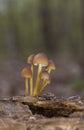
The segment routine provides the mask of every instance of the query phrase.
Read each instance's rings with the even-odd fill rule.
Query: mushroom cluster
[[[50,83],[50,75],[51,71],[56,69],[54,62],[52,60],[48,60],[47,56],[43,53],[39,53],[37,54],[32,54],[28,57],[27,62],[29,65],[30,63],[30,67],[26,67],[22,69],[21,74],[21,75],[25,80],[25,96],[29,96],[27,95],[34,96],[39,96],[42,92],[44,89],[46,85]],[[37,73],[35,77],[34,76],[35,71],[34,70],[35,66],[37,69]]]

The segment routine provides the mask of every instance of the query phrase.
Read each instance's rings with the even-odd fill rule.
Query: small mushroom
[[[51,70],[55,70],[56,68],[55,63],[51,60],[49,60],[48,65],[46,68],[46,69],[50,75]]]
[[[34,68],[33,61],[35,54],[31,54],[28,58],[27,61],[30,65],[31,63],[31,69],[33,73],[33,66]]]
[[[48,72],[45,71],[40,74],[40,78],[43,80],[41,85],[38,91],[38,95],[40,95],[43,90],[44,89],[46,85],[50,83],[50,78]]]
[[[33,64],[38,66],[37,74],[35,83],[34,88],[34,96],[38,95],[37,94],[38,85],[40,80],[40,74],[43,66],[47,66],[48,64],[48,60],[47,56],[43,53],[39,53],[35,55],[33,60]]]
[[[30,87],[30,94],[32,97],[33,91],[33,78],[34,68],[33,61],[35,54],[32,54],[28,57],[27,62],[27,63],[31,64],[32,78],[31,76],[30,82],[31,86]]]
[[[28,79],[31,79],[32,75],[32,71],[28,68],[24,67],[26,68],[23,68],[21,72],[21,76],[25,78],[25,96],[28,96]],[[30,85],[31,87],[31,82]]]

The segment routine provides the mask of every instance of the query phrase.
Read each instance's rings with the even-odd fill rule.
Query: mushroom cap
[[[40,73],[40,78],[42,79],[49,80],[50,77],[49,76],[48,72],[45,71]]]
[[[29,64],[33,64],[33,61],[35,54],[31,54],[28,58],[27,61]]]
[[[24,67],[26,68],[23,68],[21,72],[21,76],[25,78],[31,78],[32,77],[32,73],[31,69]]]
[[[47,70],[51,69],[49,70],[55,70],[56,69],[55,62],[54,64],[53,60],[49,60],[48,65],[46,68]]]
[[[48,60],[47,56],[43,53],[39,53],[35,55],[33,61],[34,65],[36,65],[41,64],[43,66],[47,66],[48,64]]]

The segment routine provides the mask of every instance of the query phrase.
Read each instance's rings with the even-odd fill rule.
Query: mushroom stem
[[[38,95],[37,94],[38,85],[40,80],[40,74],[42,67],[40,63],[38,66],[36,81],[34,87],[34,96]]]
[[[25,78],[25,96],[28,96],[28,78]]]
[[[32,96],[33,92],[33,75],[34,71],[33,73],[34,69],[33,61],[35,54],[32,54],[28,57],[27,62],[28,63],[31,65],[31,69],[32,75],[30,79],[30,96]]]
[[[51,70],[52,69],[48,69],[48,73],[50,74]]]
[[[34,70],[34,65],[32,64],[31,63],[31,67],[32,75]]]
[[[33,77],[34,65],[33,64],[31,65],[32,77],[30,79],[30,96],[34,95],[33,94]]]
[[[33,82],[31,77],[30,82],[30,96],[32,96],[33,92]]]
[[[38,91],[38,94],[39,96],[47,84],[47,82],[48,81],[44,80],[41,85]]]

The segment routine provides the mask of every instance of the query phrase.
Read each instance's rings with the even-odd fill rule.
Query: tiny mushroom
[[[38,95],[40,95],[43,90],[44,89],[46,85],[50,83],[50,77],[47,71],[42,72],[40,74],[40,78],[43,80],[41,85],[38,91]]]
[[[36,79],[36,81],[34,87],[34,96],[38,95],[37,94],[38,86],[40,79],[40,73],[42,69],[42,67],[49,65],[48,64],[48,60],[47,56],[43,53],[39,53],[35,55],[33,60],[33,64],[37,66],[38,66],[37,74]]]
[[[30,63],[30,68],[27,67],[23,68],[22,72],[21,70],[21,76],[25,78],[25,95],[28,96],[28,95],[33,96],[39,96],[45,87],[46,85],[50,83],[50,73],[51,71],[56,69],[55,63],[51,60],[48,60],[47,56],[45,56],[47,55],[43,53],[39,53],[37,54],[32,54],[28,57],[27,62],[29,65]],[[34,77],[34,73],[35,72],[34,69],[34,65],[37,66],[37,73],[35,73],[36,74],[36,77]],[[35,80],[35,84],[34,82]]]
[[[33,68],[34,64],[33,66],[33,61],[35,54],[31,54],[28,58],[27,61],[30,65],[31,63],[31,69],[33,73]]]
[[[21,72],[21,76],[25,78],[25,96],[28,96],[28,79],[31,79],[32,75],[32,71],[28,68],[24,67],[26,68],[23,68]]]
[[[32,97],[33,91],[33,78],[34,68],[33,61],[35,54],[32,54],[28,57],[27,62],[27,63],[31,64],[32,78],[31,76],[30,82],[31,86],[30,87],[30,94]]]
[[[53,60],[49,60],[48,65],[46,68],[46,69],[50,75],[51,70],[55,70],[56,69],[55,62],[54,64]]]

